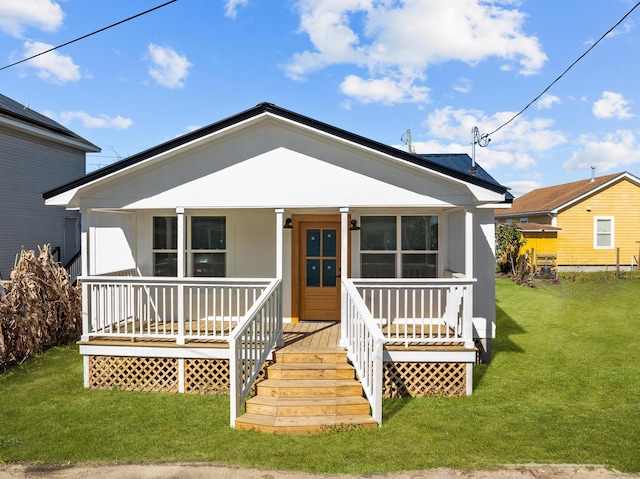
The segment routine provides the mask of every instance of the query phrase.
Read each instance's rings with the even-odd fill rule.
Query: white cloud
[[[236,18],[237,12],[238,7],[248,5],[248,0],[227,0],[226,5],[225,11],[225,15],[231,18]]]
[[[154,80],[159,84],[171,88],[184,88],[184,84],[189,68],[193,65],[187,60],[186,56],[178,54],[175,50],[170,47],[163,47],[153,44],[149,44],[148,49],[153,65],[149,67],[149,73]]]
[[[42,79],[56,83],[65,83],[71,81],[77,81],[81,79],[80,69],[73,61],[71,57],[66,55],[60,54],[56,51],[52,51],[32,59],[25,63],[26,66],[34,68],[38,70],[37,75]],[[24,57],[27,58],[52,48],[52,45],[41,42],[34,42],[26,41],[24,44]]]
[[[452,86],[454,90],[460,93],[466,94],[471,92],[472,88],[472,83],[470,79],[462,77]]]
[[[539,71],[547,59],[536,37],[523,33],[524,14],[516,9],[510,9],[500,6],[511,2],[487,2],[479,0],[460,0],[445,2],[438,0],[408,0],[404,2],[385,0],[299,0],[297,6],[300,16],[300,31],[309,36],[313,49],[296,53],[286,66],[286,74],[293,79],[303,79],[306,75],[334,64],[351,64],[366,69],[371,79],[361,81],[378,83],[381,78],[391,78],[396,84],[401,77],[412,84],[423,81],[426,70],[433,65],[459,60],[472,66],[490,57],[498,57],[508,66],[517,63],[521,74],[528,75]],[[370,95],[360,99],[368,100]],[[420,101],[418,96],[412,101]]]
[[[123,130],[128,128],[134,123],[131,119],[120,116],[113,117],[106,115],[92,116],[84,111],[64,111],[57,115],[49,112],[46,115],[66,126],[70,125],[75,120],[80,121],[84,127],[89,129],[100,128],[106,128]]]
[[[563,133],[553,129],[554,120],[546,118],[529,118],[520,116],[506,128],[493,135],[491,144],[484,148],[476,145],[476,160],[484,169],[491,170],[507,166],[513,170],[528,170],[536,166],[538,156],[567,141]],[[512,117],[514,112],[499,112],[490,116],[479,110],[455,109],[451,107],[445,107],[431,112],[424,123],[428,136],[445,140],[445,142],[436,142],[428,146],[433,148],[431,152],[450,151],[466,152],[471,155],[472,128],[479,125],[481,134],[489,133]]]
[[[562,166],[567,170],[587,169],[594,164],[599,172],[606,172],[624,169],[633,164],[636,165],[640,164],[640,144],[632,131],[628,130],[619,130],[615,132],[607,134],[601,139],[591,135],[582,135],[579,140],[581,148],[573,153],[572,157]]]
[[[537,180],[515,180],[507,182],[506,186],[510,188],[510,193],[517,198],[533,190],[544,186],[541,181]]]
[[[629,110],[629,101],[624,98],[623,95],[614,92],[604,91],[600,100],[596,101],[593,106],[592,111],[595,117],[599,119],[628,119],[634,116]]]
[[[363,103],[369,103],[378,102],[390,105],[395,103],[420,102],[428,102],[428,88],[414,85],[410,81],[406,81],[401,79],[397,80],[391,78],[363,79],[355,75],[348,75],[340,86],[340,90],[346,95],[355,99]]]
[[[536,106],[538,110],[548,109],[552,108],[555,103],[560,104],[561,102],[560,98],[554,95],[546,94],[541,97]]]
[[[59,4],[50,0],[2,0],[0,3],[0,30],[7,34],[18,38],[22,37],[23,32],[29,27],[34,27],[46,32],[53,32],[59,29],[62,24],[64,14]]]

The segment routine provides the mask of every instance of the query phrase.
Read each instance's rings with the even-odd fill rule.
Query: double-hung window
[[[360,218],[361,227],[360,234],[361,278],[432,278],[437,276],[438,266],[438,216],[416,216],[395,215],[391,216],[364,216]]]
[[[193,272],[193,276],[222,277],[226,275],[226,217],[204,216],[191,218],[191,246],[190,250]]]
[[[614,246],[614,217],[594,217],[594,249],[612,249]]]
[[[153,217],[153,270],[155,276],[164,276],[173,277],[177,276],[177,217],[173,216],[161,217]]]
[[[190,263],[191,276],[226,277],[226,217],[196,216],[189,218],[190,232],[188,239],[189,248],[186,253]],[[153,270],[155,276],[177,277],[177,216],[172,216],[153,217]]]

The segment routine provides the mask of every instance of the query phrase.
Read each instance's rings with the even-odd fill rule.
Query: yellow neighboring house
[[[640,179],[627,172],[623,172],[534,190],[514,200],[512,206],[508,211],[495,215],[498,223],[516,223],[527,241],[524,250],[534,250],[534,262],[538,255],[555,255],[554,260],[558,270],[601,270],[614,268],[619,264],[622,269],[636,269],[640,255]]]

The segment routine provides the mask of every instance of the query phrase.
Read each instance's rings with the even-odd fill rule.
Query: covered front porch
[[[378,424],[382,423],[381,398],[407,395],[466,395],[471,393],[472,364],[476,358],[470,309],[473,280],[460,279],[418,280],[368,280],[342,279],[344,317],[339,321],[314,321],[284,322],[282,315],[282,280],[276,279],[165,278],[132,276],[96,276],[82,278],[84,323],[80,351],[85,361],[85,387],[230,395],[232,426],[248,395],[266,375],[265,367],[275,361],[275,352],[291,347],[307,349],[337,347],[345,350],[371,406],[371,414]]]

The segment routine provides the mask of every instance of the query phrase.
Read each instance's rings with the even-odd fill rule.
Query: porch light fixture
[[[286,218],[285,223],[283,226],[284,229],[292,229],[293,227],[292,223],[292,219],[290,218]]]
[[[356,218],[351,220],[351,225],[349,228],[350,231],[356,231],[362,229],[358,226]]]

